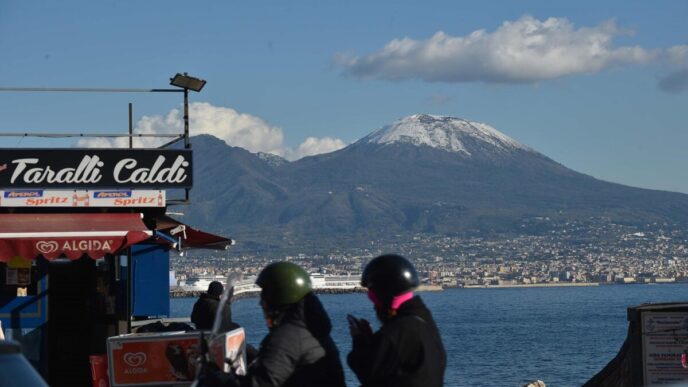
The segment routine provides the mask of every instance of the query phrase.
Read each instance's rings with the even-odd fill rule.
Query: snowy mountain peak
[[[262,152],[258,152],[257,154],[256,152],[257,157],[268,163],[268,164],[273,167],[277,167],[290,162],[285,159],[277,155],[276,155],[269,153]]]
[[[407,143],[415,145],[423,145],[448,151],[463,153],[469,156],[477,149],[483,149],[487,146],[501,152],[508,152],[519,149],[528,151],[532,150],[488,125],[483,123],[468,121],[460,118],[422,114],[417,114],[400,119],[392,124],[381,128],[362,139],[363,142],[380,144],[401,143]]]

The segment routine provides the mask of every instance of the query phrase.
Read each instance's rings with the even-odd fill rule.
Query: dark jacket
[[[380,386],[399,387],[442,387],[446,361],[446,355],[439,332],[430,312],[418,296],[417,296],[403,304],[397,311],[397,315],[384,323],[382,327],[370,337],[355,336],[352,351],[348,356],[348,364],[358,377],[363,387],[376,387]]]
[[[200,297],[194,305],[191,316],[191,320],[197,328],[195,329],[204,330],[211,330],[213,325],[216,313],[219,303],[219,296],[211,296],[206,293],[202,293]]]
[[[256,360],[250,365],[246,377],[241,378],[241,386],[256,387],[345,387],[344,375],[337,348],[330,336],[332,327],[328,316],[318,298],[311,293],[298,303],[292,306],[279,318],[261,343]]]

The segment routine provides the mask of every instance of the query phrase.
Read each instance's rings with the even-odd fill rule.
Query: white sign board
[[[217,366],[222,368],[224,372],[229,372],[233,369],[236,374],[241,375],[246,375],[247,367],[245,333],[243,328],[238,328],[233,330],[216,336],[209,343],[209,350],[211,357],[215,362]]]
[[[33,207],[37,208],[56,207],[166,207],[166,192],[161,190],[38,190],[8,190],[0,191],[0,207]]]
[[[90,203],[90,207],[164,207],[166,199],[164,190],[132,190],[128,191],[116,190],[101,190],[97,191],[88,191]]]
[[[683,367],[681,358],[684,351],[688,351],[688,312],[654,312],[644,311],[642,315],[643,361],[645,386],[672,385],[686,385],[688,381],[688,368]]]

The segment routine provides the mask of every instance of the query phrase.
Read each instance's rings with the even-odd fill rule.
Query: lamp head
[[[192,90],[198,92],[200,92],[205,85],[207,81],[201,79],[190,76],[186,73],[177,73],[174,77],[170,78],[170,85],[179,87],[185,89]]]

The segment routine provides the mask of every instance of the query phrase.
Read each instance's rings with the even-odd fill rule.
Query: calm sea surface
[[[688,301],[688,284],[669,284],[664,285],[624,285],[587,287],[477,289],[453,289],[435,293],[420,293],[422,297],[431,309],[442,334],[448,357],[448,365],[445,377],[445,386],[520,386],[529,381],[541,379],[549,386],[579,386],[601,369],[615,356],[625,339],[627,327],[626,308],[648,302]],[[356,379],[345,364],[345,357],[351,347],[345,315],[349,313],[375,321],[371,305],[364,294],[320,295],[334,324],[333,338],[338,345],[347,374],[348,386],[358,386]],[[246,328],[248,342],[257,346],[267,331],[256,298],[238,300],[233,305],[233,319]],[[189,316],[195,299],[171,299],[171,313],[173,317]]]

